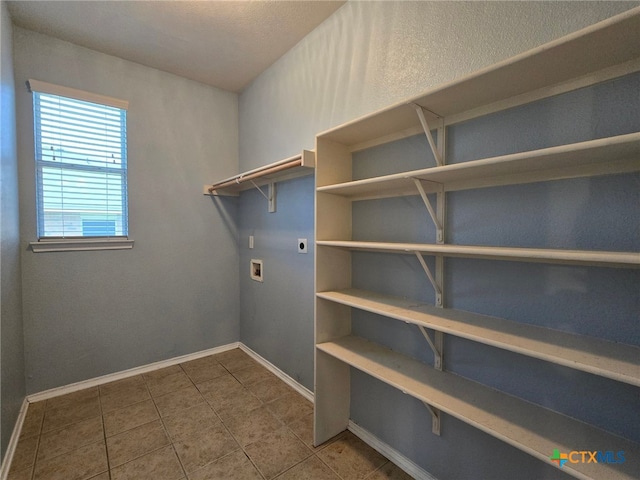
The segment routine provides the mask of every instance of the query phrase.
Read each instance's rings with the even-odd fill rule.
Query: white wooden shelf
[[[625,452],[626,461],[620,464],[590,463],[566,463],[562,470],[580,478],[637,479],[640,463],[640,445],[626,440],[589,425],[450,373],[438,371],[426,365],[379,345],[357,337],[347,336],[333,341],[317,344],[317,349],[402,391],[531,455],[550,465],[550,455],[556,448],[563,452],[571,452],[578,445],[583,445],[590,450]]]
[[[447,257],[459,257],[514,261],[560,264],[584,265],[623,268],[640,268],[640,252],[595,251],[556,249],[505,247],[453,245],[449,244],[425,244],[403,243],[326,240],[318,240],[316,245],[357,250],[365,250],[381,252],[414,254],[416,252],[433,255],[441,255]]]
[[[301,154],[255,169],[221,180],[210,185],[205,185],[203,191],[204,195],[223,196],[237,196],[242,191],[278,181],[282,181],[312,174],[314,173],[315,165],[315,153],[311,151],[303,150]]]
[[[429,328],[488,345],[522,354],[634,385],[640,386],[640,347],[612,342],[593,337],[584,336],[464,311],[440,308],[406,299],[355,289],[338,291],[319,292],[316,297],[405,322]]]
[[[440,184],[444,186],[444,191],[452,191],[510,184],[527,183],[577,177],[624,173],[640,170],[640,132],[508,155],[418,170],[319,187],[316,191],[344,196],[352,200],[357,200],[419,194],[413,179],[419,179],[430,183],[422,184],[426,193],[436,193]]]

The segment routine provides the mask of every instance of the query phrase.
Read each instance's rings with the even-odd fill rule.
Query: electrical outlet
[[[298,253],[302,253],[306,254],[307,252],[307,239],[305,238],[299,238],[298,241]]]

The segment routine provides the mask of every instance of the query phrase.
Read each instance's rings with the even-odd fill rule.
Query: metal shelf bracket
[[[262,195],[262,196],[266,198],[268,202],[268,210],[271,214],[276,211],[276,183],[271,181],[268,185],[268,194],[265,193],[253,180],[249,180],[252,184]]]
[[[412,104],[416,111],[421,124],[436,161],[437,166],[441,166],[444,165],[443,158],[441,150],[437,147],[433,137],[428,123],[424,114],[424,111],[427,111],[438,118],[443,125],[443,118],[433,112],[432,112],[417,104]],[[440,133],[440,125],[437,132]]]
[[[442,371],[443,367],[442,357],[443,351],[443,333],[439,331],[435,330],[433,340],[427,331],[423,326],[419,325],[418,327],[430,346],[434,354],[434,368],[438,370]]]
[[[443,302],[442,297],[442,292],[441,285],[437,282],[432,273],[429,267],[426,263],[423,256],[420,252],[415,252],[416,256],[429,280],[433,287],[435,291],[435,305],[441,307]]]
[[[435,435],[440,436],[440,411],[427,403],[423,402],[424,406],[430,411],[432,418],[432,431]]]
[[[437,243],[444,243],[444,233],[443,226],[426,193],[424,187],[424,183],[434,184],[430,182],[416,178],[412,178],[419,193],[436,228],[437,238]],[[438,187],[438,196],[437,200],[439,205],[442,201],[442,196],[444,193],[444,186],[440,184],[436,184]]]

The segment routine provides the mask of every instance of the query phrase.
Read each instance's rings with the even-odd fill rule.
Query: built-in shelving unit
[[[447,126],[640,71],[640,7],[610,19],[393,106],[316,136],[316,164],[315,443],[320,444],[348,427],[350,402],[350,368],[354,367],[424,402],[433,416],[433,432],[439,435],[441,411],[461,420],[551,465],[553,449],[571,451],[578,445],[629,452],[627,458],[640,458],[640,446],[580,421],[445,371],[442,335],[448,334],[635,386],[640,386],[640,347],[449,308],[443,278],[445,258],[454,257],[620,269],[640,269],[640,252],[608,251],[447,244],[446,192],[517,184],[636,172],[640,171],[640,131],[632,133],[454,164],[446,163]],[[432,244],[365,241],[354,238],[352,202],[420,194],[437,231]],[[435,290],[433,304],[353,288],[352,255],[354,251],[380,252],[415,256]],[[352,153],[417,134],[425,134],[437,166],[371,178],[353,179]],[[434,367],[351,334],[351,313],[354,308],[418,326],[434,353]],[[637,463],[631,461],[617,464],[565,464],[562,470],[579,478],[637,478]],[[426,262],[422,255],[435,256],[435,263]]]

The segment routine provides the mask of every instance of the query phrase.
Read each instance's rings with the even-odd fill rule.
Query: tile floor
[[[348,431],[316,448],[312,446],[312,404],[239,349],[229,351],[29,405],[26,418],[10,471],[9,480],[200,480],[215,479],[344,480],[359,479],[376,480],[389,479],[403,480],[412,478]]]

